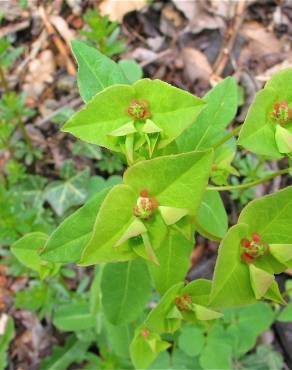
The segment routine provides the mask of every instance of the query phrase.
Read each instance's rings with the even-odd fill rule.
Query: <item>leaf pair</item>
[[[223,315],[219,312],[213,311],[205,306],[211,289],[211,282],[203,279],[199,279],[190,283],[184,287],[184,283],[179,283],[170,288],[164,295],[157,306],[151,311],[145,321],[137,329],[133,340],[130,347],[131,358],[136,368],[147,368],[153,362],[160,352],[168,348],[170,344],[161,340],[160,335],[164,333],[174,333],[181,325],[183,319],[192,322],[196,322],[199,320],[215,320]]]
[[[93,97],[84,108],[75,114],[63,127],[63,131],[69,132],[79,138],[88,142],[103,146],[111,150],[124,153],[131,164],[134,160],[134,152],[139,151],[142,158],[148,153],[147,157],[151,157],[155,148],[163,148],[178,137],[184,130],[192,124],[205,105],[202,100],[186,92],[159,80],[142,79],[132,85],[116,85],[106,88]]]
[[[275,74],[266,84],[264,89],[258,92],[254,101],[249,110],[245,121],[240,133],[238,144],[251,151],[258,154],[274,158],[281,158],[283,155],[292,153],[292,109],[291,67]]]
[[[254,201],[244,208],[239,218],[238,224],[231,228],[221,243],[215,269],[212,290],[209,305],[213,307],[236,306],[250,304],[254,303],[257,299],[264,298],[272,300],[280,303],[284,302],[279,290],[278,286],[274,279],[274,275],[284,271],[287,267],[291,267],[292,247],[292,237],[291,233],[292,221],[291,209],[292,201],[292,186],[288,188]],[[253,258],[247,264],[247,261],[242,261],[242,241],[248,239],[252,233],[256,233],[260,236],[261,240],[267,247],[267,252],[257,258]],[[254,250],[249,253],[253,254]],[[245,251],[249,251],[248,247]],[[231,291],[235,293],[230,294]]]
[[[193,152],[172,156],[161,157],[138,163],[127,170],[124,175],[124,184],[115,186],[106,197],[98,213],[91,238],[85,247],[80,263],[86,265],[105,262],[122,261],[133,259],[138,255],[147,259],[158,262],[153,250],[158,249],[166,237],[168,227],[176,223],[186,215],[194,215],[201,201],[207,183],[212,161],[212,151]],[[144,189],[149,195],[149,199],[153,198],[157,204],[149,218],[144,219],[135,214],[137,205],[141,207],[141,193]]]

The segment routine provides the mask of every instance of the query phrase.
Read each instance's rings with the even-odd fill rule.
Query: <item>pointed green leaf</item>
[[[152,120],[149,119],[148,118],[142,128],[142,132],[143,132],[147,134],[158,133],[162,131],[162,129],[155,124]]]
[[[90,46],[84,42],[75,39],[71,44],[73,53],[78,63],[78,74],[77,78],[80,94],[83,100],[87,102],[95,95],[107,87],[116,84],[127,84],[128,81],[119,65],[98,51],[97,49]]]
[[[241,261],[241,240],[248,235],[248,226],[244,224],[238,224],[230,229],[220,244],[213,278],[212,289],[209,303],[211,307],[224,307],[237,306],[254,303],[255,299],[254,293],[252,289],[250,281],[249,268],[247,264]],[[230,294],[230,292],[234,292],[234,294]]]
[[[160,294],[164,294],[170,287],[179,282],[183,282],[185,278],[190,265],[190,256],[193,244],[181,235],[176,233],[169,233],[167,236],[161,248],[156,251],[156,255],[159,261],[159,267],[152,264],[148,265],[155,284],[155,287]]]
[[[287,265],[289,268],[292,267],[292,244],[270,244],[269,247],[269,249],[272,254],[276,259],[282,263]]]
[[[96,219],[91,238],[85,247],[79,264],[87,265],[105,262],[129,260],[130,259],[135,258],[135,254],[124,245],[115,248],[116,243],[119,241],[134,219],[133,212],[133,208],[136,203],[137,197],[130,187],[123,185],[118,185],[112,188],[104,200],[101,206]]]
[[[195,313],[198,320],[206,321],[207,320],[212,320],[217,319],[223,316],[224,315],[220,312],[215,311],[201,305],[195,304],[194,307]]]
[[[135,369],[143,370],[144,369],[148,369],[149,367],[159,354],[161,352],[165,351],[169,346],[170,348],[170,343],[162,340],[158,334],[154,333],[150,333],[149,338],[145,338],[140,334],[144,327],[139,327],[136,331],[135,336],[130,346],[131,359],[134,365]]]
[[[146,266],[143,260],[137,258],[136,260],[122,263],[108,264],[104,268],[101,282],[102,298],[102,303],[105,315],[110,322],[115,325],[118,325],[127,323],[137,319],[144,309],[151,293],[151,283],[149,274]]]
[[[159,210],[163,219],[166,224],[166,225],[170,225],[174,224],[180,220],[180,219],[188,214],[188,210],[187,209],[177,208],[173,207],[159,206]]]
[[[84,247],[90,239],[98,211],[104,198],[110,189],[104,189],[96,195],[82,207],[75,212],[63,221],[51,235],[45,245],[45,248],[42,252],[42,257],[46,260],[54,262],[70,263],[79,261]]]
[[[278,321],[283,322],[291,322],[292,320],[292,303],[289,303],[280,313],[277,319]]]
[[[281,158],[275,139],[275,123],[271,117],[271,113],[273,110],[273,104],[278,100],[278,94],[274,89],[266,88],[257,93],[254,101],[250,107],[239,137],[238,144],[255,153],[275,158]]]
[[[270,244],[292,244],[292,235],[291,231],[292,227],[292,214],[291,210],[292,206],[292,186],[289,187],[274,193],[255,200],[248,204],[241,213],[238,222],[250,225],[250,232],[257,232],[262,238],[262,240]]]
[[[204,233],[204,229],[208,234],[208,236],[213,236],[218,238],[222,238],[226,233],[228,229],[228,217],[221,197],[218,192],[214,191],[206,191],[196,217],[197,224],[201,225],[200,232]]]
[[[274,280],[274,275],[272,275],[263,270],[256,267],[252,264],[250,266],[250,272],[251,284],[254,292],[257,299],[261,299],[266,293],[270,287]]]
[[[146,232],[147,232],[147,230],[144,225],[139,219],[135,218],[134,218],[132,222],[118,241],[116,242],[115,247],[117,247],[119,246],[129,239],[140,235]]]
[[[204,152],[193,152],[176,155],[160,157],[138,163],[127,170],[124,175],[124,182],[130,186],[136,191],[139,192],[144,189],[148,190],[151,196],[155,196],[158,202],[159,206],[165,206],[179,208],[186,208],[195,212],[199,205],[208,181],[208,177],[212,162],[212,151]]]
[[[264,297],[266,299],[270,300],[279,304],[281,304],[285,305],[286,303],[286,302],[283,298],[278,285],[276,281],[274,281],[266,293]]]
[[[279,125],[276,126],[275,138],[276,142],[279,152],[284,154],[292,152],[292,133],[287,129]]]
[[[142,79],[138,81],[131,86],[123,85],[118,85],[110,87],[97,94],[83,109],[75,114],[63,127],[63,131],[69,132],[85,141],[103,146],[116,151],[120,151],[119,145],[109,137],[109,133],[118,129],[129,121],[129,116],[127,113],[127,108],[134,99],[145,100],[149,103],[149,109],[151,113],[151,120],[163,131],[163,139],[159,142],[160,147],[165,146],[172,141],[186,129],[194,120],[205,105],[203,101],[187,92],[179,89],[159,80]]]
[[[129,59],[123,59],[118,62],[119,67],[121,68],[123,72],[127,79],[131,84],[143,78],[143,71],[141,67],[135,60]]]
[[[291,86],[292,82],[292,68],[286,68],[274,74],[271,79],[267,82],[265,88],[271,88],[275,90],[281,95],[281,99],[291,102],[292,100],[292,90]]]
[[[137,132],[136,127],[135,129],[134,123],[135,122],[131,121],[129,122],[115,130],[114,130],[107,135],[112,136],[117,136],[117,137],[121,136],[125,136],[129,134],[131,134]]]
[[[192,301],[193,302],[197,304],[206,306],[208,304],[211,291],[212,287],[212,283],[210,280],[204,279],[197,279],[192,281],[185,286],[182,291],[182,294],[187,294],[191,297]]]
[[[237,111],[238,95],[236,82],[232,77],[228,77],[218,84],[204,96],[204,99],[207,103],[207,107],[202,111],[196,120],[176,141],[180,152],[184,152],[196,150],[208,149],[215,143],[218,141],[218,136],[225,134],[225,128],[232,120],[234,118]]]

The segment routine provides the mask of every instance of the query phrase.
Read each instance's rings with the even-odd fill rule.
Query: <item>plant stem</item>
[[[267,176],[263,178],[247,183],[243,183],[239,185],[218,186],[211,186],[207,187],[207,190],[222,191],[234,190],[245,189],[256,186],[263,183],[268,181],[278,176],[280,176],[288,173],[292,169],[288,168],[287,168],[278,171]]]
[[[214,149],[218,148],[220,146],[226,142],[234,136],[238,134],[242,126],[242,124],[236,127],[232,130],[229,133],[216,143],[213,146]]]
[[[2,67],[0,65],[0,81],[6,94],[9,93],[9,86]]]

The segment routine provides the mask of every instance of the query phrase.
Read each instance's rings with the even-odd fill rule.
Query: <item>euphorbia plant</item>
[[[264,178],[235,186],[226,184],[229,174],[238,174],[231,164],[236,152],[235,136],[240,127],[228,132],[226,128],[234,118],[237,110],[237,86],[234,78],[227,78],[218,84],[202,99],[159,80],[142,79],[130,85],[118,65],[84,43],[74,42],[73,48],[79,67],[78,82],[86,105],[66,123],[62,129],[87,142],[99,145],[123,154],[128,165],[123,177],[123,183],[99,192],[87,203],[70,216],[47,238],[38,234],[31,234],[18,241],[12,251],[24,261],[24,248],[31,249],[35,244],[34,257],[35,264],[42,264],[42,274],[55,273],[60,263],[75,263],[82,266],[101,264],[103,269],[100,283],[101,297],[101,310],[109,322],[116,326],[134,324],[136,328],[130,349],[132,361],[136,368],[148,368],[160,352],[172,345],[160,336],[177,331],[184,322],[202,322],[219,318],[223,308],[250,304],[263,299],[285,304],[274,276],[292,267],[292,186],[253,201],[242,210],[237,223],[228,230],[227,214],[218,191],[247,188],[289,172],[289,167],[271,174]],[[277,73],[258,94],[240,131],[239,144],[254,153],[265,156],[262,160],[291,157],[292,110],[292,69]],[[213,280],[200,279],[187,283],[185,279],[196,232],[220,243]],[[142,314],[153,288],[161,295],[159,302],[146,317]]]

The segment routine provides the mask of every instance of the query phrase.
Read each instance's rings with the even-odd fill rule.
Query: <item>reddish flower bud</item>
[[[150,333],[150,332],[147,328],[143,328],[145,329],[142,329],[141,334],[141,336],[145,338],[149,337]]]
[[[143,189],[140,193],[140,197],[138,198],[136,206],[134,207],[133,212],[135,216],[144,220],[148,220],[153,214],[155,210],[158,206],[157,200],[153,197],[149,198],[149,193],[147,189]]]
[[[261,238],[259,234],[255,232],[252,234],[252,239],[255,243],[259,243],[261,240]]]
[[[256,258],[250,255],[246,252],[245,252],[241,254],[241,260],[244,262],[248,263],[252,263],[254,260]]]
[[[246,239],[242,239],[241,242],[241,246],[246,248],[250,248],[251,244],[251,243],[248,239],[244,238]]]
[[[185,294],[181,297],[177,296],[175,300],[175,303],[179,310],[182,311],[189,311],[191,308],[192,301],[191,297],[187,294]]]
[[[283,125],[289,123],[292,119],[292,110],[289,106],[287,102],[288,101],[280,101],[282,102],[278,102],[274,103],[274,109],[271,113],[271,117],[276,120],[279,124]]]
[[[140,196],[143,197],[149,197],[149,193],[147,189],[143,189],[140,193]]]

